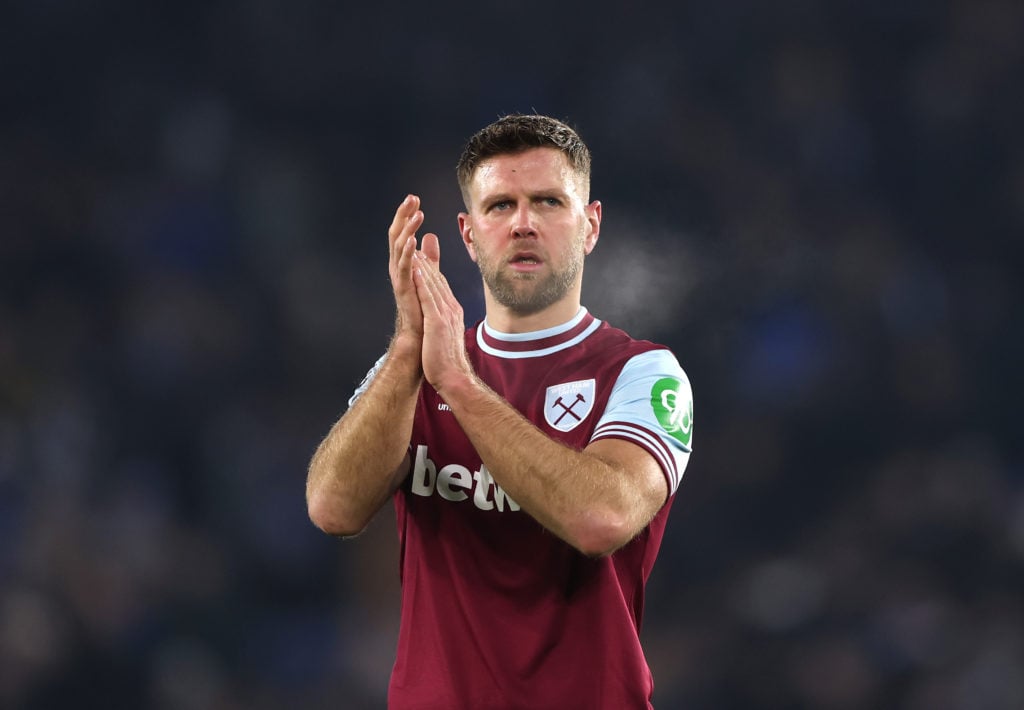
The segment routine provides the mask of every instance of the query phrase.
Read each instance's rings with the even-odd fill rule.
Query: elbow
[[[340,537],[350,537],[355,536],[362,532],[369,523],[369,519],[363,519],[346,511],[343,505],[338,500],[322,494],[310,493],[307,497],[307,513],[312,523],[323,532],[330,535]]]
[[[572,525],[568,535],[568,542],[580,552],[590,558],[600,558],[610,555],[630,541],[636,534],[624,516],[609,512],[597,514],[588,511]]]

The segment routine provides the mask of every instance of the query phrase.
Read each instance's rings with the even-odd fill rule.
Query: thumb
[[[432,233],[423,234],[422,241],[422,252],[434,265],[438,265],[440,260],[440,253],[439,240],[436,234]]]

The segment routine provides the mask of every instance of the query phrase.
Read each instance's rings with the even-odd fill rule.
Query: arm
[[[408,445],[421,378],[418,349],[396,337],[392,342],[383,362],[366,389],[332,428],[316,450],[309,466],[306,488],[307,507],[310,518],[322,531],[335,535],[350,536],[361,532],[402,481],[409,469]]]
[[[593,442],[583,451],[577,451],[548,437],[475,376],[465,354],[463,312],[436,265],[418,258],[415,280],[424,316],[423,373],[452,410],[489,471],[506,492],[539,523],[584,554],[595,556],[609,554],[628,542],[647,525],[667,499],[668,485],[656,460],[640,446],[621,439],[604,439]]]
[[[652,456],[639,446],[619,439],[604,439],[593,442],[580,452],[552,439],[527,420],[502,398],[473,376],[451,378],[440,394],[453,412],[493,477],[512,498],[544,527],[583,553],[592,556],[609,554],[628,542],[648,524],[667,499],[668,488],[664,475]]]
[[[396,329],[385,358],[367,386],[320,444],[310,462],[306,485],[307,508],[311,520],[325,532],[338,535],[353,535],[361,532],[398,486],[409,470],[408,446],[421,379],[422,314],[412,280],[411,269],[416,251],[416,231],[423,221],[418,197],[410,196],[399,206],[389,231],[389,272],[397,306]],[[424,260],[435,263],[440,259],[436,235],[426,234],[423,239]]]

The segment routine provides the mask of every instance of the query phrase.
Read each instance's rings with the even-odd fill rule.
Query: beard
[[[478,252],[477,261],[484,284],[497,302],[518,315],[525,316],[540,312],[563,298],[573,287],[583,267],[583,247],[581,238],[575,241],[565,253],[565,268],[552,270],[545,274],[517,272],[503,268],[506,264],[503,260],[493,259]]]

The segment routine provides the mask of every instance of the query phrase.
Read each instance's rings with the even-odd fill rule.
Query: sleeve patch
[[[691,440],[693,424],[693,402],[681,380],[670,377],[665,377],[656,381],[651,390],[650,399],[652,408],[659,423],[665,432],[677,440],[689,450]]]

